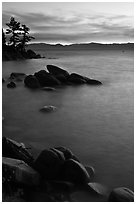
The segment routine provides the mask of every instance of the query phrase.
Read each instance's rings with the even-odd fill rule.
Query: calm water
[[[133,115],[133,60],[133,52],[127,51],[123,53],[120,51],[93,51],[89,52],[56,52],[44,53],[48,57],[56,57],[56,59],[44,59],[20,61],[3,62],[3,76],[8,77],[11,72],[15,71],[27,73],[33,73],[37,70],[44,69],[47,64],[52,64],[57,65],[66,69],[70,72],[76,72],[99,80],[103,82],[103,86],[98,87],[86,85],[60,88],[53,92],[40,91],[32,91],[24,87],[21,82],[17,82],[17,88],[13,89],[7,89],[6,84],[3,84],[3,115],[5,118],[3,125],[3,135],[28,144],[34,148],[37,153],[42,149],[55,146],[65,146],[73,150],[73,151],[85,165],[90,165],[94,166],[96,173],[94,180],[106,185],[110,188],[121,186],[125,186],[133,190]],[[49,114],[43,114],[38,110],[45,105],[53,105],[57,107],[57,111]]]

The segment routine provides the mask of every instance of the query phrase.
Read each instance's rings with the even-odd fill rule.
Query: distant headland
[[[42,50],[52,51],[57,50],[55,51],[60,50],[58,51],[65,50],[63,51],[68,50],[74,51],[74,50],[78,51],[83,50],[123,50],[121,51],[130,50],[134,50],[134,43],[123,43],[119,44],[119,43],[108,44],[96,43],[93,42],[89,43],[73,44],[68,45],[56,44],[37,43],[32,43],[28,45],[28,48],[34,50],[34,51],[41,50]]]

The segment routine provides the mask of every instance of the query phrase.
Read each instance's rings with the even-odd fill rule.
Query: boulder
[[[134,195],[133,191],[130,190],[130,189],[123,187],[119,187],[121,188],[117,188],[113,189],[114,190],[110,193],[109,200],[107,201],[112,202],[134,202]]]
[[[49,73],[44,70],[40,70],[40,71],[35,73],[34,75],[38,80],[41,86],[53,86],[60,85],[61,84],[59,80],[55,78],[52,74]]]
[[[66,181],[57,180],[53,180],[51,183],[54,188],[58,190],[58,189],[64,192],[64,191],[68,192],[72,192],[73,191],[75,187],[74,183]]]
[[[94,182],[90,182],[87,184],[87,188],[90,193],[95,194],[101,196],[107,196],[108,194],[108,189],[103,185],[99,183]]]
[[[77,184],[85,184],[89,183],[90,179],[90,177],[84,166],[80,163],[79,162],[72,159],[70,159],[66,161],[65,162],[63,166],[63,170],[62,175],[63,179],[69,181],[73,182]]]
[[[41,112],[43,112],[47,113],[52,112],[56,110],[56,107],[51,105],[47,106],[45,106],[40,109]]]
[[[57,75],[62,75],[67,78],[69,75],[69,73],[65,70],[59,67],[52,65],[47,65],[47,70],[52,74],[56,76]]]
[[[95,174],[95,170],[94,169],[92,166],[85,166],[85,168],[87,171],[91,179],[92,178],[93,178]]]
[[[62,74],[57,74],[59,75],[55,75],[55,76],[61,83],[66,84],[67,82],[67,77]]]
[[[68,77],[68,81],[73,83],[74,84],[85,84],[86,82],[86,80],[85,79],[75,75],[76,74],[72,74]]]
[[[45,150],[47,149],[43,150],[35,161],[33,166],[35,170],[36,169],[45,179],[56,179],[60,172],[60,170],[62,166],[63,162],[62,161],[58,156],[57,153],[51,150]]]
[[[30,165],[32,165],[34,159],[33,158],[32,154],[27,150],[25,146],[20,143],[17,142],[11,139],[6,137],[2,137],[2,156],[4,157],[8,157],[16,159],[22,160],[26,163]]]
[[[9,82],[7,85],[7,88],[15,88],[16,86],[15,82],[11,82],[13,81]]]
[[[15,80],[14,79],[17,81],[21,81],[25,79],[24,78],[26,77],[26,74],[17,72],[13,72],[12,74],[11,72],[9,79]]]
[[[70,76],[70,81],[72,82],[73,81],[74,83],[74,80],[76,84],[76,80],[78,84],[78,80],[80,84],[80,79],[82,84],[82,80],[86,81],[84,82],[91,85],[100,85],[103,83],[97,80],[93,79],[80,75],[76,73],[72,73]]]
[[[59,158],[62,162],[63,164],[65,162],[65,158],[63,152],[60,151],[54,148],[50,148],[50,150],[54,151],[58,156]]]
[[[24,161],[16,159],[10,158],[2,157],[2,171],[3,183],[5,182],[9,182],[18,183],[29,186],[35,186],[39,185],[40,181],[40,175],[33,169],[24,162]]]
[[[26,86],[29,88],[36,89],[34,88],[39,88],[40,86],[39,82],[36,77],[32,75],[30,75],[26,76],[26,78],[24,80],[25,87]]]
[[[53,147],[56,149],[62,152],[63,152],[65,159],[66,160],[71,159],[75,160],[79,162],[78,158],[73,154],[71,150],[65,147]]]
[[[92,79],[85,77],[86,83],[92,85],[102,85],[102,82],[98,81],[99,80]]]

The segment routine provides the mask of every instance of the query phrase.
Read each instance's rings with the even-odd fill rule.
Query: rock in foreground
[[[111,193],[109,197],[109,202],[134,202],[134,194],[130,189],[123,187],[119,187],[121,188],[115,188]]]
[[[63,175],[64,180],[70,181],[78,184],[86,184],[90,181],[90,177],[84,166],[80,163],[72,159],[70,159],[68,160],[64,163],[62,175]]]

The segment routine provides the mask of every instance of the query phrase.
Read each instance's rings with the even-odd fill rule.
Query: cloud
[[[133,40],[134,34],[134,30],[132,20],[131,18],[124,15],[110,15],[112,16],[98,15],[91,14],[89,15],[77,14],[63,15],[59,16],[58,14],[54,13],[47,14],[39,13],[23,13],[13,12],[15,13],[9,12],[3,12],[3,27],[5,27],[5,23],[8,22],[10,17],[13,16],[19,21],[23,24],[25,24],[29,26],[33,35],[35,36],[35,41],[42,42],[64,42],[73,43],[97,41],[106,41],[120,40],[124,41],[125,40]]]

